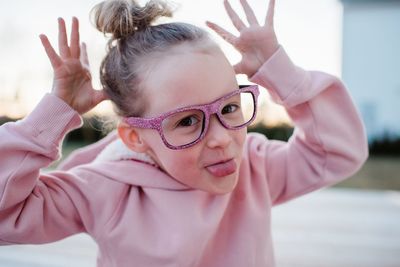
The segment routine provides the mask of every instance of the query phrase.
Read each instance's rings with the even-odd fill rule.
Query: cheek
[[[166,155],[165,155],[163,163],[164,163],[165,170],[174,177],[179,179],[183,179],[186,177],[190,177],[190,174],[194,174],[198,168],[197,163],[198,165],[198,157],[193,154],[189,153],[180,153],[182,152],[173,153],[177,151],[175,151]]]
[[[240,132],[241,143],[244,144],[247,134],[247,128],[243,128],[245,129],[241,129]]]
[[[187,182],[182,180],[188,177],[193,177],[194,175],[198,176],[199,175],[198,171],[199,153],[195,147],[187,149],[181,150],[172,150],[166,147],[160,137],[154,136],[149,141],[150,150],[149,151],[154,160],[158,163],[161,168],[170,175],[180,181],[185,183]]]
[[[233,139],[236,145],[238,150],[241,152],[243,149],[247,134],[247,128],[246,128],[236,131],[236,133],[234,135]]]
[[[196,153],[191,152],[183,150],[181,151],[173,151],[171,150],[159,155],[158,153],[160,162],[164,171],[172,177],[178,181],[190,187],[197,188],[198,186],[199,180],[198,178],[202,176],[201,170],[198,165],[199,159]]]

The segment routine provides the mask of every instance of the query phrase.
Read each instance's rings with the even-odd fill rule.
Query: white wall
[[[394,137],[400,137],[400,12],[400,1],[344,1],[343,28],[343,59],[342,76],[357,104],[364,118],[370,140],[374,138],[381,138],[386,133]]]

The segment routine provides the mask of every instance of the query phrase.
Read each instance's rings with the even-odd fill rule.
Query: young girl
[[[242,53],[242,61],[232,67],[220,49],[204,30],[189,24],[179,23],[153,24],[158,17],[172,15],[165,3],[152,1],[142,8],[133,1],[102,1],[93,11],[96,26],[101,32],[111,34],[108,53],[101,64],[102,91],[92,90],[85,45],[80,47],[77,18],[73,20],[69,46],[64,21],[59,18],[59,54],[55,51],[44,34],[41,39],[54,70],[54,84],[51,92],[44,97],[32,113],[20,121],[3,125],[0,130],[0,243],[4,245],[53,242],[77,233],[86,232],[98,243],[98,266],[231,266],[274,266],[274,260],[270,224],[271,207],[312,191],[338,182],[358,170],[367,157],[367,143],[362,123],[349,96],[340,80],[325,73],[304,71],[292,63],[278,42],[273,27],[274,1],[270,0],[265,23],[259,24],[246,0],[241,1],[248,23],[248,27],[225,0],[225,9],[240,34],[238,38],[210,21],[206,24]],[[106,98],[114,103],[117,114],[122,118],[117,131],[99,142],[76,152],[55,171],[43,174],[40,170],[59,158],[61,143],[66,133],[82,125],[81,115]],[[246,126],[255,118],[258,90],[257,85],[239,88],[234,75],[241,73],[246,74],[250,81],[267,88],[274,100],[284,106],[297,128],[289,142],[272,141],[259,134],[246,134]],[[245,105],[240,102],[246,98],[250,99]]]

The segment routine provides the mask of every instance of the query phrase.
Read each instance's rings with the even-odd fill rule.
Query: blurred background
[[[281,266],[400,266],[400,237],[400,233],[396,226],[400,221],[400,118],[400,0],[277,0],[275,11],[275,26],[279,41],[296,64],[302,68],[327,72],[339,77],[345,82],[364,120],[369,139],[370,157],[360,171],[328,192],[319,192],[276,208],[274,225],[277,246],[277,259]],[[98,0],[40,0],[32,1],[26,0],[10,1],[0,0],[0,124],[22,118],[29,113],[52,86],[52,70],[38,36],[43,33],[48,36],[53,45],[57,46],[57,17],[65,17],[69,32],[72,15],[80,18],[81,40],[87,43],[93,78],[94,87],[100,88],[98,69],[105,52],[106,38],[91,25],[88,13]],[[205,28],[205,20],[210,20],[236,33],[224,10],[222,1],[208,0],[197,1],[175,0],[176,11],[174,18],[165,21],[185,21]],[[102,121],[113,119],[111,103],[103,103],[84,116],[85,126],[68,134],[63,146],[64,157],[77,148],[99,140],[110,130],[103,127]],[[262,132],[272,139],[288,140],[293,130],[291,122],[283,108],[271,102],[268,95],[264,92],[261,103],[262,107],[256,123],[248,130]],[[18,249],[0,248],[0,266],[26,266],[16,260],[21,252],[32,248],[20,247]],[[248,0],[260,22],[264,21],[268,1]],[[240,59],[239,54],[213,34],[232,64]],[[59,250],[45,246],[44,253],[59,251],[62,256],[63,244]],[[232,0],[231,5],[242,15],[239,1]],[[318,218],[318,209],[332,212]],[[41,255],[40,248],[34,246],[32,255]],[[246,77],[238,76],[239,83],[246,83]],[[329,265],[324,261],[328,258],[342,261],[334,261]],[[92,252],[88,252],[89,257],[93,257]],[[298,251],[299,243],[303,249]],[[315,227],[318,223],[324,227]]]
[[[285,0],[278,0],[276,5],[275,22],[278,39],[296,64],[308,70],[321,70],[340,77],[346,84],[364,120],[369,138],[371,158],[358,175],[340,184],[349,187],[400,190],[400,182],[397,178],[400,150],[400,112],[398,103],[400,99],[400,52],[399,1],[389,0],[378,1],[368,0],[309,0],[305,1]],[[69,31],[72,16],[76,16],[80,19],[81,39],[87,43],[95,89],[100,88],[98,72],[100,63],[105,53],[106,38],[91,25],[89,18],[89,10],[98,2],[94,0],[68,1],[40,0],[36,1],[20,0],[4,4],[0,11],[0,85],[0,124],[26,116],[34,107],[45,93],[51,91],[52,81],[52,70],[38,36],[42,33],[48,35],[53,45],[57,47],[57,17],[65,17]],[[225,12],[221,1],[206,0],[202,1],[177,0],[173,2],[176,9],[174,20],[190,22],[204,28],[204,21],[209,20],[217,23],[236,34],[236,32]],[[77,147],[93,142],[105,135],[109,129],[104,129],[101,122],[105,120],[114,120],[111,104],[106,102],[85,115],[85,125],[68,136],[65,143],[64,156]],[[267,94],[263,95],[258,119],[249,131],[259,131],[274,139],[287,140],[292,131],[292,125],[283,108],[271,102]],[[264,21],[268,1],[249,0],[260,22]],[[240,60],[240,56],[236,51],[213,33],[216,40],[222,47],[232,64]],[[239,1],[232,1],[232,5],[242,15]],[[246,83],[246,77],[238,75],[238,83]]]

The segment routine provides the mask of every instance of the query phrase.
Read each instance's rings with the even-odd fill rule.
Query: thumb
[[[243,71],[242,64],[240,63],[238,63],[234,65],[233,68],[236,74],[244,74],[244,69]]]
[[[94,97],[93,95],[93,100],[95,104],[96,105],[105,100],[108,100],[109,99],[107,95],[104,90],[95,90]]]
[[[242,63],[244,62],[240,62],[233,66],[233,67],[236,74],[245,74],[249,79],[258,71],[252,71],[254,70],[247,68],[249,67]]]

